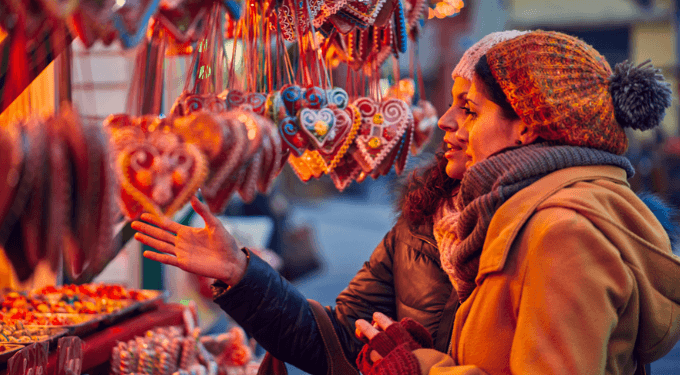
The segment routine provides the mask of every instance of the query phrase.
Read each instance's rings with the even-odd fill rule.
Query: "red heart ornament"
[[[309,139],[314,149],[317,149],[323,146],[326,141],[328,136],[335,126],[336,120],[334,111],[328,108],[317,110],[306,108],[304,108],[300,111],[299,118],[300,129],[305,133],[307,139]]]
[[[359,128],[361,124],[361,114],[355,106],[351,105],[343,110],[337,108],[333,109],[336,117],[336,123],[322,147],[317,150],[328,166],[329,171],[334,169],[339,162],[345,155],[350,146],[355,139]]]
[[[298,157],[303,154],[307,147],[308,141],[304,136],[298,124],[297,118],[293,117],[286,117],[279,122],[278,127],[279,133],[285,144],[292,153],[293,154]]]
[[[362,116],[362,122],[356,142],[359,153],[372,169],[376,168],[398,143],[409,125],[413,121],[411,113],[409,108],[404,101],[396,99],[386,99],[379,106],[372,99],[366,98],[360,98],[353,103],[359,110]]]
[[[399,154],[394,162],[395,171],[397,175],[401,175],[405,169],[407,163],[409,152],[411,149],[413,143],[415,132],[415,128],[413,124],[408,127],[404,137],[403,144],[401,147]]]
[[[361,168],[354,158],[351,155],[353,146],[351,146],[346,155],[342,158],[340,160],[336,166],[329,174],[336,188],[341,192],[361,173]]]
[[[269,122],[268,125],[263,127],[264,133],[266,136],[267,141],[262,143],[270,145],[264,147],[264,153],[261,173],[258,182],[258,190],[264,194],[268,194],[275,178],[281,170],[282,158],[282,146],[280,137],[278,132],[274,127],[273,123]]]
[[[260,93],[249,93],[246,97],[245,104],[249,106],[252,111],[257,114],[262,116],[265,115],[265,106],[267,98],[264,94]]]
[[[198,189],[208,176],[208,161],[196,145],[182,142],[179,136],[172,133],[156,132],[150,134],[144,143],[127,148],[118,155],[116,172],[121,186],[121,208],[129,219],[135,220],[144,212],[160,215],[170,216],[182,207]]]
[[[248,144],[247,135],[247,130],[243,124],[234,118],[223,115],[219,116],[218,121],[223,132],[225,141],[222,146],[219,152],[214,158],[210,159],[210,175],[202,187],[202,191],[205,196],[216,196],[217,192],[225,182],[227,178],[239,168],[242,162],[247,155]]]
[[[246,103],[246,96],[242,91],[238,90],[230,90],[226,97],[226,101],[227,109],[235,109]]]
[[[428,101],[422,100],[418,102],[418,106],[413,108],[414,126],[414,136],[413,142],[411,145],[411,152],[414,154],[418,154],[430,140],[437,126],[438,118],[436,110],[432,104]]]

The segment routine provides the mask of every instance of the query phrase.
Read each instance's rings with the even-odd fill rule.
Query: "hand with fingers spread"
[[[177,267],[185,271],[199,275],[220,280],[231,286],[239,282],[245,273],[247,262],[246,254],[240,250],[234,238],[224,227],[220,220],[210,213],[209,209],[194,196],[191,200],[192,207],[205,221],[205,228],[194,228],[178,224],[166,217],[161,217],[149,214],[142,214],[141,221],[133,221],[132,228],[137,231],[135,238],[140,242],[154,248],[160,252],[145,251],[143,255],[149,259]]]
[[[405,318],[398,322],[393,321],[382,313],[377,312],[372,316],[375,323],[371,324],[362,319],[356,320],[356,336],[366,343],[359,354],[356,361],[358,367],[362,374],[369,375],[385,375],[389,374],[400,375],[421,375],[420,365],[411,351],[421,348],[433,348],[433,343],[430,333],[420,324],[409,318]]]

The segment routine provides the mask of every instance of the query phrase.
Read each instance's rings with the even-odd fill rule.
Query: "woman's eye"
[[[474,115],[475,113],[471,111],[469,107],[468,106],[464,106],[460,108],[463,109],[466,115],[471,116],[469,115]]]

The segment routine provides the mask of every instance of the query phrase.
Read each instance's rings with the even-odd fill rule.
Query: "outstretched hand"
[[[178,224],[166,217],[161,217],[145,213],[141,217],[141,221],[132,222],[132,228],[140,233],[135,233],[135,239],[144,244],[152,247],[161,252],[145,251],[142,255],[149,259],[180,268],[185,271],[199,275],[220,280],[229,285],[233,285],[239,282],[245,273],[247,262],[246,256],[239,248],[234,238],[224,227],[220,220],[210,213],[209,209],[194,196],[191,200],[192,207],[205,221],[205,228],[195,228]]]

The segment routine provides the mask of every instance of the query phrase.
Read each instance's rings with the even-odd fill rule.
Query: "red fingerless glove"
[[[419,365],[416,358],[410,351],[420,348],[433,348],[433,341],[429,332],[419,323],[409,318],[404,318],[397,324],[391,324],[384,332],[380,332],[363,347],[357,358],[356,362],[359,369],[363,374],[399,374],[410,375],[415,374],[420,375]],[[375,350],[384,358],[375,364],[370,360],[370,354],[372,350]]]

